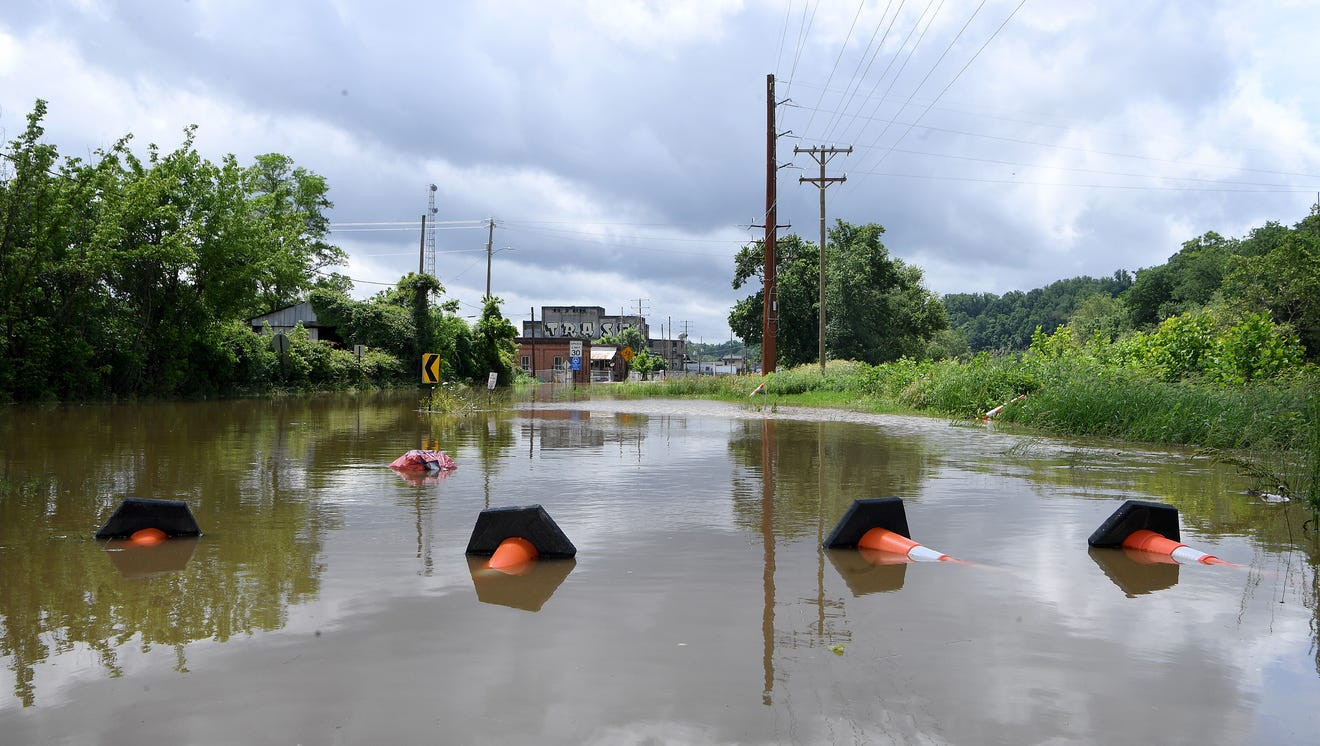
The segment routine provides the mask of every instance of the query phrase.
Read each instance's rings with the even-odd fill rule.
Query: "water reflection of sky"
[[[759,411],[713,403],[595,402],[568,407],[550,402],[499,422],[428,426],[402,416],[387,428],[343,427],[338,410],[300,412],[297,428],[278,431],[233,477],[249,506],[312,502],[335,520],[320,529],[285,527],[318,536],[314,591],[281,603],[279,624],[228,638],[187,641],[185,674],[172,646],[144,647],[131,636],[118,645],[118,675],[111,677],[86,645],[59,650],[35,668],[35,705],[0,698],[0,727],[20,741],[87,740],[113,722],[113,741],[152,740],[163,724],[200,742],[523,741],[579,742],[1084,743],[1140,739],[1153,742],[1300,743],[1317,728],[1311,564],[1268,548],[1281,542],[1225,519],[1222,495],[1214,512],[1184,519],[1184,541],[1248,567],[1182,567],[1173,586],[1129,597],[1085,549],[1087,535],[1125,498],[1200,500],[1189,480],[1218,487],[1226,478],[1182,453],[1113,453],[1102,445],[1031,440],[928,420],[835,413],[774,412],[776,428],[761,428]],[[482,507],[542,503],[579,549],[578,559],[533,612],[479,600],[463,548]],[[914,539],[974,563],[968,566],[909,564],[880,591],[857,592],[816,546],[852,498],[902,493]],[[459,470],[434,484],[412,485],[383,466],[426,438],[455,455]],[[202,568],[250,527],[242,515],[214,514],[189,569]],[[775,438],[777,471],[769,534],[763,531],[763,436]],[[319,429],[335,430],[341,444],[310,438]],[[76,541],[75,551],[100,552],[96,543]]]

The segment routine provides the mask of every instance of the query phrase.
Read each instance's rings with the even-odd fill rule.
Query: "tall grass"
[[[901,361],[877,366],[833,360],[822,373],[818,366],[806,365],[761,377],[686,377],[608,387],[612,396],[703,398],[744,401],[758,385],[765,383],[756,401],[819,406],[846,406],[857,409],[922,411],[960,418],[977,418],[1003,404],[998,419],[1053,433],[1098,436],[1150,443],[1199,446],[1224,455],[1221,460],[1254,466],[1243,471],[1261,480],[1263,489],[1284,488],[1320,511],[1320,372],[1313,366],[1273,378],[1228,384],[1206,377],[1170,381],[1084,356],[981,355],[966,361]]]

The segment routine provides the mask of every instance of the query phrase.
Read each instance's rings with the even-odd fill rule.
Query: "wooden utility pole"
[[[488,220],[489,231],[488,229],[488,241],[486,247],[488,257],[485,300],[491,299],[491,267],[493,252],[492,253],[493,237],[493,230],[495,226],[493,217]]]
[[[853,151],[851,146],[844,148],[816,146],[811,148],[794,147],[795,154],[806,153],[819,163],[820,177],[800,177],[800,183],[812,183],[818,185],[820,208],[820,231],[819,308],[819,339],[818,346],[821,371],[824,373],[826,362],[826,309],[825,286],[826,242],[826,212],[825,191],[829,184],[846,181],[846,175],[837,177],[825,177],[825,165],[837,154],[849,154]]]
[[[763,295],[762,375],[774,372],[776,368],[777,352],[777,193],[777,149],[775,79],[772,73],[767,78],[767,143],[766,166],[766,204],[764,248]]]
[[[424,213],[421,220],[421,236],[419,248],[419,266],[418,273],[421,274],[425,271],[424,267],[426,242],[426,223],[427,217]]]

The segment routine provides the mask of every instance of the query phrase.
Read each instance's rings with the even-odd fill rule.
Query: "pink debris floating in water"
[[[403,471],[447,471],[456,469],[456,464],[452,458],[442,451],[423,450],[415,449],[409,451],[390,464],[390,468]]]

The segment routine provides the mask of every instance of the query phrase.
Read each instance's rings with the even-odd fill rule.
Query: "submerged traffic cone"
[[[466,551],[468,555],[491,556],[486,567],[506,573],[516,573],[528,567],[537,559],[561,559],[575,557],[576,549],[541,506],[533,506],[487,509],[479,515]]]
[[[128,541],[136,546],[153,546],[162,542],[168,538],[164,532],[154,527],[150,527],[136,531],[130,535]]]
[[[860,549],[867,558],[883,564],[908,561],[958,561],[948,555],[929,549],[910,538],[903,502],[901,498],[870,498],[855,500],[823,545],[827,549]]]
[[[1189,547],[1179,542],[1174,541],[1149,530],[1143,529],[1134,532],[1124,539],[1122,546],[1126,548],[1168,556],[1181,564],[1199,563],[1204,564],[1220,564],[1227,565],[1232,564],[1214,556]]]
[[[857,547],[862,550],[872,550],[902,556],[914,561],[948,561],[953,559],[949,556],[928,548],[908,538],[889,530],[882,528],[872,528],[865,533],[858,542]]]
[[[186,503],[182,501],[139,498],[126,498],[95,534],[95,539],[129,539],[137,546],[149,546],[174,537],[196,537],[202,535],[198,525]]]
[[[510,537],[501,542],[486,565],[491,569],[506,571],[513,571],[518,568],[527,566],[539,557],[539,553],[534,545],[529,541],[520,537]]]
[[[1117,547],[1171,557],[1176,563],[1185,564],[1189,563],[1235,565],[1210,554],[1188,547],[1180,542],[1180,533],[1177,509],[1165,504],[1136,500],[1128,500],[1115,511],[1088,539],[1088,545],[1095,547]]]

